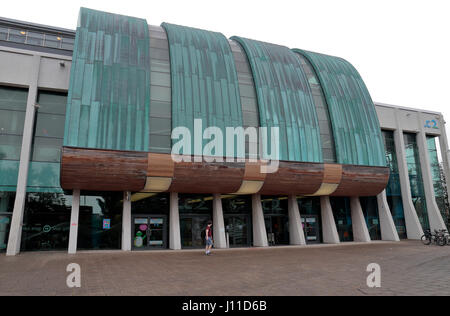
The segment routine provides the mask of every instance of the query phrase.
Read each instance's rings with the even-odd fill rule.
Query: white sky
[[[29,1],[3,1],[0,14],[4,17],[71,29],[75,29],[80,6],[147,19],[148,24],[159,25],[162,21],[221,32],[228,37],[236,35],[287,46],[291,48],[300,48],[342,57],[351,62],[361,74],[374,101],[441,112],[450,121],[450,103],[448,94],[450,86],[450,0],[407,1],[399,0],[270,0],[149,0],[145,1],[127,0],[33,0]]]

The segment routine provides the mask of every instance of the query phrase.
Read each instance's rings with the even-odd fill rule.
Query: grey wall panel
[[[150,89],[150,110],[149,131],[150,135],[149,140],[149,152],[171,153],[171,138],[170,138],[172,127],[171,121],[172,116],[170,68],[169,47],[166,33],[162,27],[149,25],[150,45],[150,68],[151,72]]]

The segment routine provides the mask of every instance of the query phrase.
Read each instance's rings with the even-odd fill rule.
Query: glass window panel
[[[9,37],[9,41],[15,42],[18,43],[25,43],[26,39],[27,32],[25,30],[11,29],[10,30]]]
[[[21,147],[22,141],[22,136],[0,135],[0,159],[16,160],[20,160]]]
[[[79,224],[77,245],[78,249],[121,249],[123,199],[123,192],[112,193],[112,191],[107,193],[103,193],[88,195],[82,194],[80,198],[80,203]]]
[[[25,89],[16,88],[0,86],[0,109],[12,110],[21,111],[25,111],[26,109],[28,91]]]
[[[63,139],[51,138],[35,137],[34,140],[32,152],[32,161],[49,162],[60,162],[61,150],[63,143]]]
[[[40,91],[38,99],[39,108],[38,113],[45,113],[58,114],[65,115],[67,102],[67,94]]]
[[[68,50],[73,50],[74,46],[74,39],[72,38],[63,37],[62,40],[62,47],[60,48]]]
[[[58,137],[63,138],[64,134],[65,116],[59,115],[38,113],[36,120],[35,136],[50,137]]]
[[[330,203],[332,207],[333,212],[339,236],[341,242],[353,241],[353,232],[351,212],[350,203],[350,198],[346,197],[330,197]]]
[[[60,48],[61,46],[62,38],[59,36],[47,34],[45,34],[45,39],[44,46],[52,48]]]
[[[0,40],[7,40],[8,32],[8,28],[4,27],[0,27]]]
[[[0,135],[5,134],[22,135],[23,133],[24,124],[25,116],[25,112],[20,111],[16,111],[0,110]]]
[[[42,46],[43,45],[44,35],[43,33],[29,32],[28,33],[27,40],[27,44],[34,45]]]
[[[63,250],[67,250],[69,237],[72,196],[61,193],[27,193],[25,201],[24,220],[21,243],[21,249],[26,251]]]
[[[417,144],[417,138],[416,134],[404,133],[405,152],[410,184],[412,198],[415,208],[423,229],[429,229],[430,227],[428,218],[427,209],[423,184],[423,180],[422,176],[418,149]]]
[[[2,191],[4,192],[0,192],[0,252],[4,252],[6,250],[8,242],[9,232],[14,204],[15,198],[15,192],[6,192]]]

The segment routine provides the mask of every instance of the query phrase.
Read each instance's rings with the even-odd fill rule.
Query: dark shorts
[[[207,238],[206,241],[206,245],[208,246],[212,246],[213,244],[212,238]]]

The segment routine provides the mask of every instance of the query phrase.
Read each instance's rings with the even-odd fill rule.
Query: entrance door
[[[167,225],[166,220],[166,216],[159,216],[137,215],[133,217],[133,249],[136,250],[162,249],[167,248],[166,235],[166,227]]]
[[[201,248],[205,247],[205,233],[207,224],[211,219],[211,217],[207,215],[180,215],[180,221],[181,243],[183,248]]]
[[[225,221],[226,233],[228,234],[229,242],[229,247],[241,247],[250,246],[250,235],[251,231],[250,216],[248,215],[225,215],[224,220]]]
[[[288,216],[282,215],[267,215],[265,217],[266,233],[267,231],[268,241],[269,245],[278,245],[289,244]]]
[[[315,243],[320,243],[320,233],[319,226],[318,217],[314,215],[306,215],[301,218],[303,226],[304,233],[305,235],[305,239],[308,244]]]

